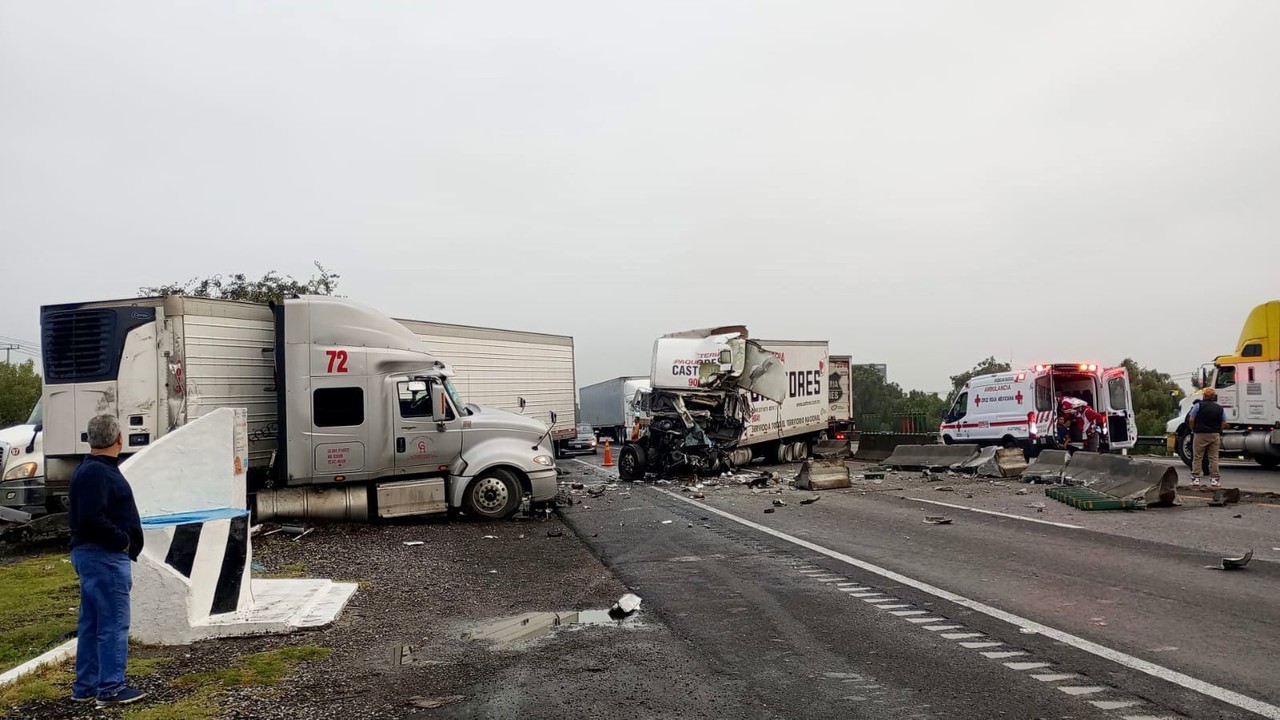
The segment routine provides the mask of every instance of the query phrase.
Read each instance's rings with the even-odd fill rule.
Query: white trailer
[[[582,387],[579,392],[579,401],[581,408],[581,422],[588,424],[602,437],[607,437],[618,443],[625,442],[635,422],[634,400],[638,390],[650,388],[651,382],[647,376],[624,376]]]
[[[452,380],[468,402],[538,418],[546,418],[551,411],[558,417],[551,436],[557,444],[576,438],[574,342],[572,337],[400,319],[398,321],[423,340],[433,354],[448,359],[456,374]]]
[[[752,393],[751,398],[751,419],[738,450],[741,461],[748,449],[756,459],[761,457],[779,462],[789,462],[804,459],[812,443],[828,437],[831,412],[830,393],[830,361],[827,341],[758,340],[759,344],[780,359],[787,370],[787,397],[781,404]]]

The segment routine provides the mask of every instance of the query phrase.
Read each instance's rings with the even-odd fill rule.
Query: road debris
[[[1252,559],[1254,552],[1252,548],[1242,556],[1237,558],[1222,558],[1222,570],[1235,570],[1244,569]]]
[[[1022,496],[1029,495],[1030,491],[1026,488],[1022,488],[1016,491],[1016,495]]]
[[[314,531],[314,528],[308,528],[297,536],[292,538],[291,541],[296,543]]]
[[[290,525],[281,525],[280,530],[287,535],[296,536],[300,536],[308,530],[304,526]]]
[[[661,522],[661,524],[666,525],[672,524],[674,522],[671,520],[665,520]]]
[[[556,529],[547,531],[547,536],[552,538],[559,537],[563,537],[563,531]]]
[[[946,492],[954,492],[954,487],[949,485],[944,485],[942,486],[933,487],[935,491]]]
[[[704,493],[698,492],[699,493],[694,493],[692,496],[693,499],[705,499],[705,496],[706,497]]]
[[[498,539],[497,536],[489,535],[485,535],[480,538],[482,539]]]
[[[412,547],[425,545],[425,541],[404,541],[402,545]]]
[[[770,507],[763,510],[764,514],[771,514],[775,512],[775,508]]]
[[[818,502],[822,497],[816,495],[800,501],[800,505],[809,505]]]
[[[631,593],[626,593],[614,605],[610,611],[611,616],[625,617],[634,613],[640,608],[642,600],[639,596]]]
[[[788,504],[786,502],[780,499],[774,498],[772,503],[774,507],[784,507]]]
[[[952,523],[952,520],[942,515],[925,515],[924,522],[928,524],[939,525],[947,525]]]

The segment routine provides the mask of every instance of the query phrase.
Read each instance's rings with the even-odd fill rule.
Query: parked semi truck
[[[634,402],[638,391],[650,389],[651,383],[648,376],[624,376],[586,386],[579,390],[579,401],[581,409],[581,422],[591,425],[601,438],[608,438],[620,444],[626,441],[635,425],[636,417]]]
[[[1216,390],[1219,404],[1225,409],[1228,426],[1222,437],[1222,454],[1252,459],[1265,468],[1280,468],[1280,301],[1271,301],[1257,306],[1248,315],[1233,353],[1217,357],[1212,363],[1201,367],[1195,378],[1196,394],[1182,404],[1180,415],[1167,424],[1168,443],[1189,467],[1192,462],[1192,435],[1186,422],[1192,403],[1201,396],[1203,388],[1211,387]]]
[[[42,405],[38,401],[30,416],[25,423],[0,430],[0,506],[31,512],[43,512],[46,503],[45,494],[43,445],[41,428],[42,418]]]
[[[154,443],[170,431],[219,407],[248,408],[248,474],[259,517],[290,516],[359,520],[440,513],[456,508],[489,520],[512,515],[526,497],[535,502],[551,501],[557,489],[551,434],[558,416],[549,410],[546,420],[469,403],[454,380],[456,372],[407,326],[361,304],[330,297],[296,297],[271,305],[172,296],[168,297],[45,306],[41,312],[44,375],[43,432],[47,493],[53,503],[64,503],[72,469],[89,450],[83,428],[94,414],[113,413],[121,420],[125,456]]]

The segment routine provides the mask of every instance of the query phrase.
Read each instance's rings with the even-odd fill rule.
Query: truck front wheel
[[[500,520],[511,516],[518,510],[521,500],[520,483],[509,471],[502,469],[495,469],[485,473],[472,482],[464,498],[465,510],[474,517],[486,520]]]
[[[646,466],[645,450],[636,444],[627,444],[620,450],[618,463],[619,477],[625,481],[638,481],[644,478]]]
[[[1184,429],[1180,431],[1177,437],[1175,450],[1180,459],[1190,468],[1193,460],[1193,435]]]

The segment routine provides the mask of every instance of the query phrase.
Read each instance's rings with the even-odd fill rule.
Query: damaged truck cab
[[[669,475],[682,474],[715,475],[734,467],[734,450],[742,440],[753,414],[749,392],[780,403],[786,397],[788,380],[782,360],[750,339],[744,326],[732,326],[671,334],[659,338],[654,345],[651,370],[651,389],[639,391],[635,401],[640,428],[637,437],[619,452],[619,476],[625,480],[640,480],[647,474]]]
[[[43,397],[48,493],[64,499],[72,469],[89,450],[83,431],[91,416],[108,412],[120,418],[126,456],[161,439],[169,432],[220,407],[248,408],[248,474],[259,517],[318,517],[359,521],[462,510],[483,519],[512,516],[527,496],[534,502],[549,502],[556,493],[556,471],[548,425],[536,419],[465,403],[450,380],[453,373],[409,328],[370,308],[333,297],[295,297],[273,306],[197,298],[171,297],[43,307],[42,328],[46,382]]]

